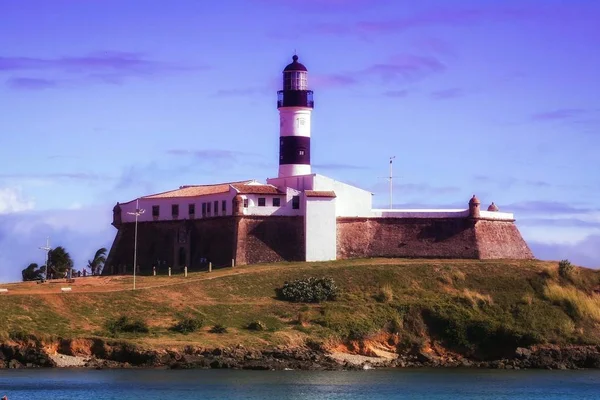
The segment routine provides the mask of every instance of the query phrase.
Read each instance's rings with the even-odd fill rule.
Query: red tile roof
[[[322,197],[333,198],[337,197],[334,191],[322,191],[306,190],[304,194],[308,197]]]
[[[259,185],[237,184],[231,184],[240,194],[285,194],[272,185],[262,185],[264,184]]]
[[[214,194],[225,193],[229,192],[231,186],[244,185],[253,181],[251,179],[247,181],[234,182],[209,185],[192,185],[182,186],[178,189],[141,197],[147,199],[193,197]]]

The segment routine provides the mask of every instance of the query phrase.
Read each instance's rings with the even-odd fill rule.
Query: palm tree
[[[65,277],[69,269],[73,269],[73,262],[69,253],[68,253],[63,246],[59,246],[49,251],[48,256],[48,262],[49,272],[51,272],[55,278],[60,278]]]
[[[92,275],[99,275],[106,261],[106,257],[107,249],[105,248],[99,248],[96,252],[92,260],[88,260],[88,264],[87,266],[91,271]]]
[[[42,278],[43,269],[38,267],[38,263],[31,263],[28,267],[22,270],[22,277],[23,281],[25,281],[38,280]]]

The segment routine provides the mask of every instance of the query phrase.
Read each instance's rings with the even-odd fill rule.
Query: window
[[[273,198],[272,201],[272,205],[275,207],[279,207],[280,205],[280,200],[282,199],[278,198]]]
[[[293,196],[292,201],[292,208],[295,209],[299,209],[300,207],[300,197],[298,196]]]
[[[218,215],[218,201],[214,201],[214,215]]]
[[[307,90],[307,73],[304,71],[291,71],[285,73],[284,78],[284,89],[293,90]]]
[[[207,215],[210,215],[211,213],[211,207],[212,203],[211,202],[207,202]]]
[[[259,198],[258,199],[258,206],[263,207],[266,205],[266,199],[263,197]]]
[[[202,204],[202,215],[203,217],[206,216],[206,204],[204,201]]]
[[[224,200],[222,202],[222,214],[225,215],[226,213],[226,206],[227,202],[228,201]]]
[[[303,150],[299,150],[299,154],[300,156],[304,156],[305,155],[305,151]]]
[[[155,217],[159,217],[159,215],[160,207],[158,205],[154,205],[153,207],[152,205],[152,216]]]
[[[189,215],[194,215],[195,213],[195,204],[189,204],[188,209],[188,211]]]
[[[172,216],[175,217],[179,215],[179,205],[175,204],[174,204],[171,206]]]
[[[244,208],[248,208],[248,199],[246,198],[244,199],[243,200],[243,206]]]

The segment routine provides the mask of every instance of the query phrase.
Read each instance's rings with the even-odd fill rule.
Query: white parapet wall
[[[512,213],[503,212],[495,211],[480,211],[480,218],[485,219],[500,220],[509,221],[513,221],[514,219],[514,214]]]
[[[469,217],[469,209],[373,209],[371,216],[377,218],[458,218],[464,218]],[[486,219],[508,221],[514,220],[514,216],[513,213],[490,211],[480,211],[480,219]]]

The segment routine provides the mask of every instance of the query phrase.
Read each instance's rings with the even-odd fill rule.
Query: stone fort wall
[[[233,258],[238,265],[266,262],[291,261],[303,261],[305,256],[304,221],[302,216],[225,216],[199,220],[142,222],[138,224],[138,263],[141,273],[150,273],[155,265],[162,274],[169,265],[176,270],[186,265],[192,270],[207,269],[207,262],[212,262],[213,267],[230,266]],[[466,218],[337,218],[337,259],[372,257],[438,258],[492,259],[532,259],[533,255],[517,228],[515,222]],[[134,223],[121,224],[109,253],[103,274],[131,273],[133,264]]]
[[[533,255],[515,225],[512,221],[498,221],[464,218],[439,218],[337,218],[337,258],[381,257],[432,258],[498,259],[532,259]]]
[[[138,222],[137,263],[140,267],[139,272],[143,274],[151,274],[153,265],[157,267],[159,273],[166,273],[166,269],[170,266],[176,271],[187,265],[189,271],[206,269],[209,261],[215,267],[230,266],[233,258],[239,265],[263,262],[292,261],[300,261],[304,259],[304,234],[302,217],[257,217],[223,216],[198,220]],[[103,275],[115,274],[133,273],[133,265],[135,223],[125,223],[120,225],[107,259]]]

